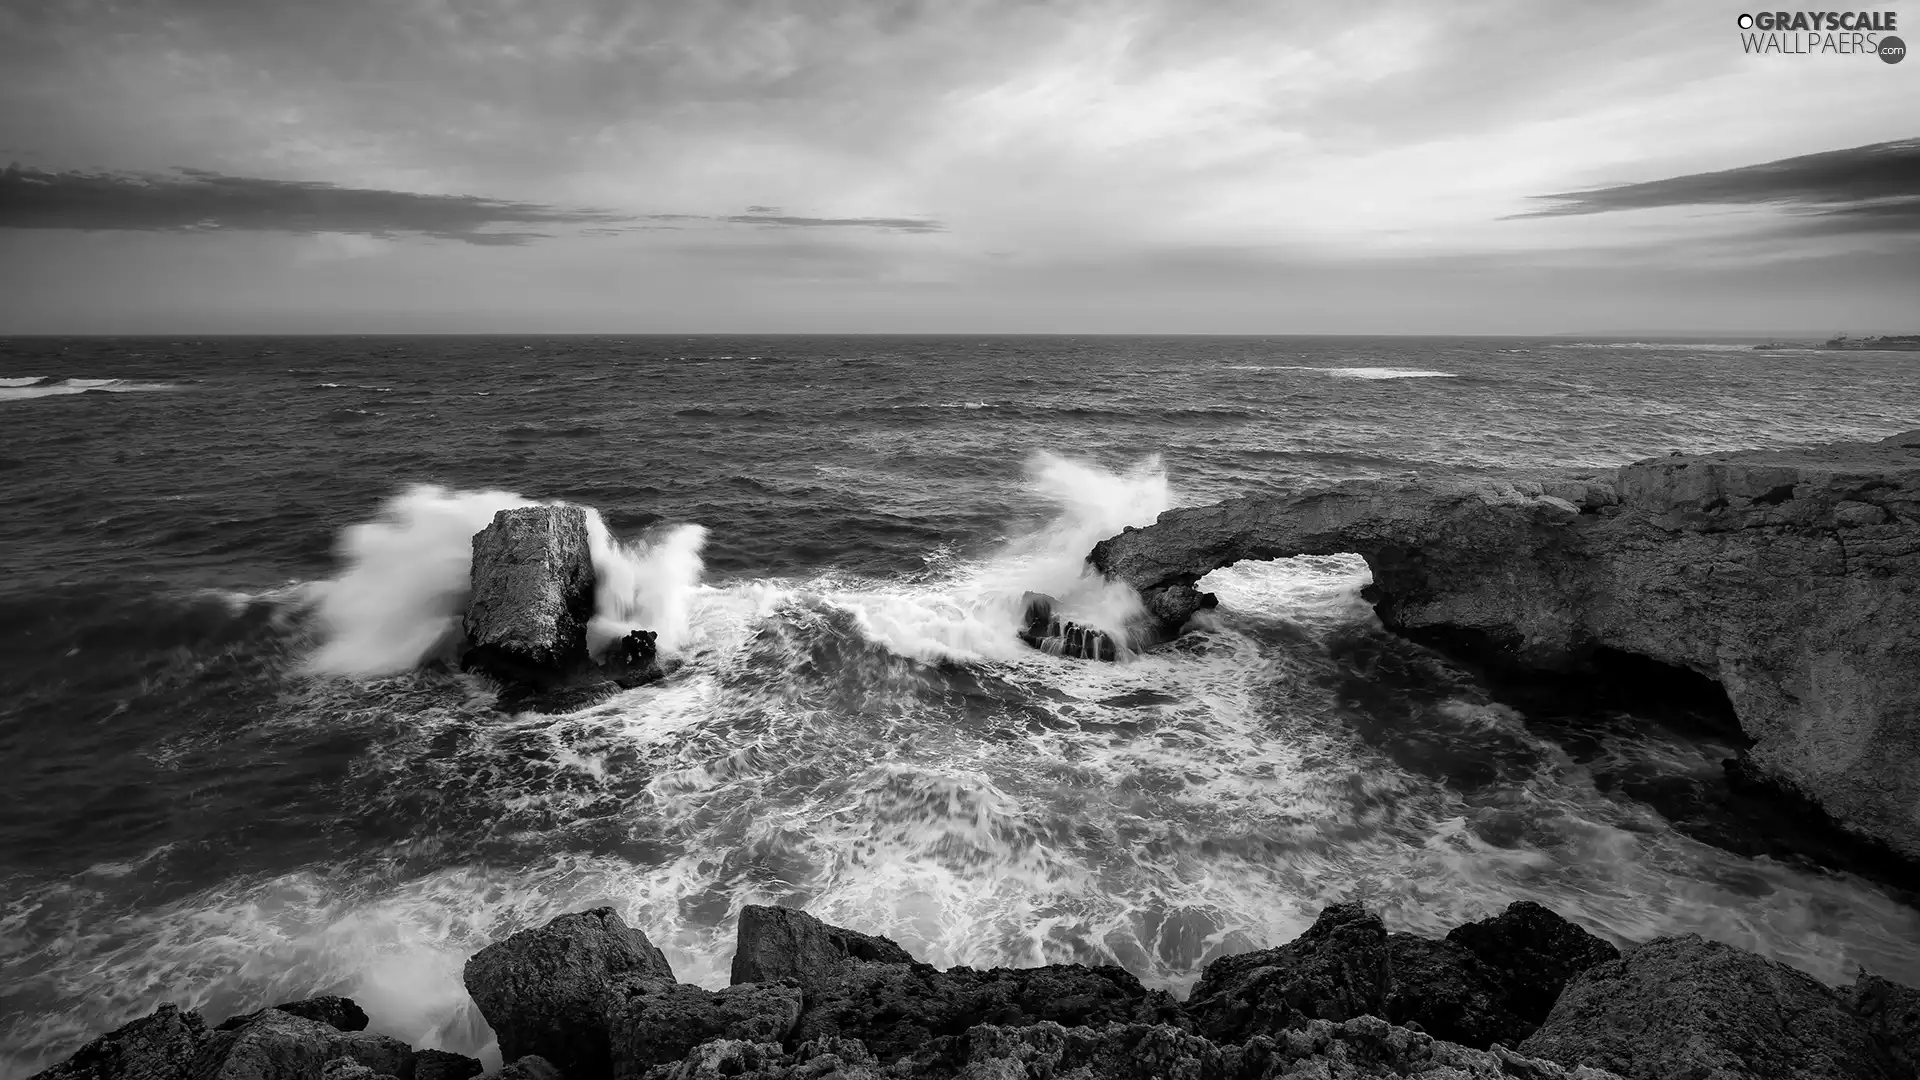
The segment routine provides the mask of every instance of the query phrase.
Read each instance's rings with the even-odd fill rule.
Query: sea
[[[224,1015],[321,993],[354,997],[381,1032],[498,1061],[492,1035],[461,985],[463,961],[486,944],[569,911],[609,904],[663,949],[682,981],[724,986],[740,907],[779,902],[897,942],[936,966],[1113,963],[1180,996],[1212,958],[1291,940],[1330,902],[1360,900],[1397,929],[1432,934],[1530,898],[1621,944],[1687,931],[1747,948],[1840,984],[1864,969],[1920,986],[1920,911],[1895,887],[1767,846],[1768,824],[1727,809],[1721,766],[1738,738],[1683,707],[1512,702],[1456,663],[1385,632],[1360,594],[1369,572],[1356,555],[1236,564],[1206,579],[1222,602],[1177,641],[1102,664],[1032,651],[1016,639],[1022,592],[1038,589],[1097,626],[1123,621],[1138,598],[1086,572],[1093,543],[1170,508],[1364,477],[1451,478],[1610,467],[1650,455],[1880,437],[1920,425],[1920,367],[1909,353],[1757,351],[1738,341],[1307,337],[444,337],[0,338],[0,1079],[23,1078],[164,1001]],[[636,625],[658,631],[672,675],[569,715],[505,715],[486,685],[452,665],[474,534],[501,508],[546,500],[591,508],[599,586],[596,642]]]

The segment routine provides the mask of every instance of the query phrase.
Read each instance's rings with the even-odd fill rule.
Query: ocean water
[[[1740,344],[1366,338],[442,338],[0,339],[0,763],[0,1078],[24,1076],[164,1000],[225,1014],[315,993],[348,993],[390,1034],[485,1056],[492,1038],[460,986],[461,963],[484,944],[568,910],[610,903],[662,947],[683,979],[723,986],[739,906],[779,901],[895,940],[936,965],[1113,962],[1182,994],[1210,958],[1292,938],[1330,901],[1364,900],[1399,928],[1433,933],[1530,897],[1620,942],[1695,930],[1843,983],[1860,967],[1920,985],[1920,913],[1881,885],[1793,858],[1745,855],[1698,839],[1685,819],[1735,748],[1684,710],[1516,709],[1439,656],[1385,634],[1358,595],[1368,572],[1354,556],[1243,564],[1212,575],[1223,605],[1177,643],[1106,665],[1041,656],[1014,639],[1019,593],[1042,588],[1092,622],[1123,620],[1135,598],[1082,574],[1091,543],[1170,507],[1357,476],[1460,476],[1559,466],[1601,468],[1652,454],[1881,436],[1920,424],[1920,372],[1910,354],[1754,352]],[[502,716],[484,686],[439,664],[463,597],[469,536],[503,506],[550,499],[595,509],[603,634],[643,624],[684,664],[671,678],[569,716]]]

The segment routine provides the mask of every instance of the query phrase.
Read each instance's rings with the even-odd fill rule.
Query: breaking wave
[[[14,377],[0,379],[0,401],[20,400],[94,392],[101,393],[152,392],[177,390],[180,386],[169,383],[145,382],[123,379],[58,378],[48,377]]]

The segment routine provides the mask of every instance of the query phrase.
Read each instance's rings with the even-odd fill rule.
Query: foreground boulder
[[[743,907],[739,918],[736,949],[731,968],[731,982],[735,985],[792,978],[804,984],[819,982],[847,973],[855,963],[914,963],[912,955],[890,939],[863,934],[827,924],[798,909],[751,905]]]
[[[666,958],[641,931],[628,927],[610,907],[558,916],[542,927],[523,930],[476,953],[465,965],[462,978],[469,993],[498,1038],[503,1058],[510,1061],[534,1054],[552,1063],[570,1080],[603,1080],[613,1075],[612,1041],[605,1012],[617,984],[626,975],[669,983],[676,981]]]
[[[344,997],[329,995],[273,1006],[273,1010],[325,1024],[339,1030],[348,1032],[365,1030],[370,1022],[367,1014],[352,1000]],[[220,1031],[236,1030],[246,1026],[269,1010],[259,1010],[255,1012],[233,1016],[218,1025]]]
[[[1242,560],[1353,552],[1366,558],[1374,580],[1365,593],[1387,629],[1463,646],[1489,662],[1540,670],[1579,670],[1609,651],[1645,658],[1719,682],[1752,745],[1745,758],[1757,773],[1813,799],[1844,828],[1920,859],[1920,771],[1908,768],[1920,749],[1920,532],[1920,430],[1872,443],[1836,443],[1793,451],[1751,451],[1649,459],[1597,476],[1552,476],[1526,481],[1348,481],[1311,493],[1231,499],[1216,505],[1176,510],[1096,545],[1089,561],[1109,576],[1137,588],[1166,631],[1175,629],[1205,602],[1194,584],[1209,571]]]
[[[1632,1080],[1666,1080],[1680,1076],[1719,1080],[1890,1080],[1911,1077],[1839,993],[1801,972],[1733,947],[1687,935],[1655,939],[1580,974],[1564,990],[1545,1022],[1520,1048],[1523,1053],[1563,1063],[1583,1063],[1606,1068]]]
[[[1503,988],[1505,1007],[1532,1027],[1544,1021],[1569,980],[1593,966],[1620,957],[1618,948],[1533,901],[1515,901],[1498,916],[1454,928],[1446,936],[1447,943],[1464,949],[1493,971],[1495,980]]]
[[[941,970],[918,964],[859,964],[840,977],[806,988],[806,1007],[791,1037],[797,1042],[827,1038],[858,1039],[880,1062],[891,1062],[915,1053],[941,1039],[959,1037],[978,1024],[1024,1025],[1050,1021],[1068,1027],[1114,1023],[1183,1023],[1180,1007],[1165,991],[1147,991],[1130,972],[1110,966],[1054,965],[1039,968],[975,970],[963,967]]]
[[[802,990],[791,984],[747,984],[713,992],[694,986],[631,976],[617,982],[604,1007],[611,1039],[613,1075],[620,1077],[637,1076],[653,1066],[677,1062],[703,1043],[718,1039],[782,1043],[793,1030],[802,1010]]]
[[[198,1053],[211,1032],[197,1012],[183,1012],[171,1003],[160,1005],[155,1012],[92,1040],[63,1062],[37,1074],[34,1080],[192,1080]]]
[[[484,671],[507,685],[545,688],[586,669],[588,662],[586,627],[593,614],[595,578],[584,508],[564,504],[503,509],[472,540],[471,596],[463,625],[470,645],[461,662],[464,668]]]
[[[1336,1022],[1382,1012],[1390,987],[1387,931],[1379,916],[1351,903],[1332,905],[1323,910],[1312,927],[1294,941],[1279,947],[1219,958],[1208,965],[1184,1006],[1199,1033],[1219,1042],[1241,1042],[1254,1036],[1274,1036],[1318,1018]]]

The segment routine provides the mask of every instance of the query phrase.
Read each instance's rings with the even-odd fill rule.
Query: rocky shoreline
[[[1139,590],[1163,635],[1174,634],[1212,599],[1195,586],[1205,574],[1238,561],[1351,552],[1365,557],[1374,580],[1364,593],[1387,629],[1498,670],[1571,674],[1616,683],[1697,684],[1725,701],[1749,743],[1737,764],[1743,774],[1810,801],[1842,828],[1913,864],[1920,860],[1920,642],[1920,429],[1870,443],[1834,443],[1788,451],[1748,451],[1653,458],[1602,473],[1475,481],[1355,480],[1315,491],[1246,497],[1166,512],[1153,524],[1101,541],[1088,557],[1094,568]]]
[[[466,963],[464,984],[496,1035],[504,1065],[487,1080],[815,1080],[1098,1080],[1102,1078],[1205,1080],[1367,1080],[1416,1076],[1436,1080],[1787,1080],[1914,1080],[1920,1059],[1920,992],[1862,972],[1851,987],[1833,988],[1774,961],[1693,935],[1659,938],[1623,951],[1539,905],[1523,901],[1436,939],[1392,932],[1361,904],[1335,904],[1292,943],[1212,960],[1185,1002],[1143,986],[1124,969],[1073,964],[1024,969],[932,968],[889,940],[825,924],[797,909],[749,906],[741,912],[730,986],[717,992],[678,982],[662,952],[608,907],[568,914],[484,948]],[[215,1026],[170,1004],[99,1038],[34,1080],[465,1080],[484,1074],[480,1061],[367,1031],[368,1017],[347,998],[321,997],[236,1016]]]

